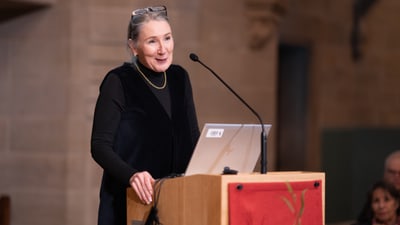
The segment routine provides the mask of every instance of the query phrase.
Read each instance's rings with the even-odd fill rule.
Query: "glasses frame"
[[[162,5],[160,6],[155,6],[143,8],[137,9],[132,11],[132,17],[138,16],[150,13],[165,13],[165,16],[167,16],[167,10],[166,6]]]

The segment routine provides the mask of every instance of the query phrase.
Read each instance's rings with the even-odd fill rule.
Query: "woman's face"
[[[171,64],[173,59],[173,55],[174,43],[172,35],[171,27],[167,21],[159,20],[152,20],[142,25],[136,44],[135,44],[130,39],[129,44],[133,54],[137,55],[138,59],[143,65],[152,70],[158,72],[163,72],[167,70]]]
[[[378,221],[384,222],[388,221],[395,220],[397,216],[396,211],[399,206],[399,204],[396,199],[391,196],[389,192],[381,188],[378,188],[372,192],[372,209],[374,213],[375,217]]]

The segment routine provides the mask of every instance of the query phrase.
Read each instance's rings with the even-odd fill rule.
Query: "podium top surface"
[[[279,182],[280,181],[290,180],[291,181],[304,180],[325,179],[325,172],[319,172],[297,171],[272,171],[274,172],[269,172],[265,174],[255,173],[240,173],[232,175],[226,175],[204,174],[196,174],[183,177],[189,179],[193,178],[206,177],[230,181],[230,180],[253,181],[271,181],[271,182],[275,181]]]
[[[263,182],[261,183],[274,182],[295,182],[321,180],[324,187],[325,179],[325,173],[323,172],[292,171],[286,171],[280,172],[269,172],[265,174],[255,173],[240,173],[231,175],[209,174],[197,174],[185,176],[174,178],[172,178],[173,182],[189,184],[192,183],[217,183],[225,187],[228,183],[240,182],[245,183],[245,182],[252,183]]]

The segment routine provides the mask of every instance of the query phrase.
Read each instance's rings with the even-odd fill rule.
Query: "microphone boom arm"
[[[261,131],[262,129],[261,136],[261,173],[266,175],[267,171],[267,165],[266,144],[266,134],[263,121],[257,112],[242,98],[227,84],[224,80],[209,67],[199,60],[198,56],[191,52],[190,57],[193,61],[194,61],[199,63],[207,69],[227,88],[248,108],[257,118],[258,119],[260,124],[261,124]]]

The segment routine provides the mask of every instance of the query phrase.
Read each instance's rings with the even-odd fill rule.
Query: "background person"
[[[399,192],[400,190],[400,150],[397,150],[388,155],[385,160],[384,169],[383,179],[388,182],[395,186],[395,187]]]
[[[367,200],[364,206],[362,211],[358,217],[356,225],[400,225],[400,219],[399,215],[400,211],[399,209],[400,203],[400,194],[393,185],[384,181],[377,181],[373,186],[367,195]]]

